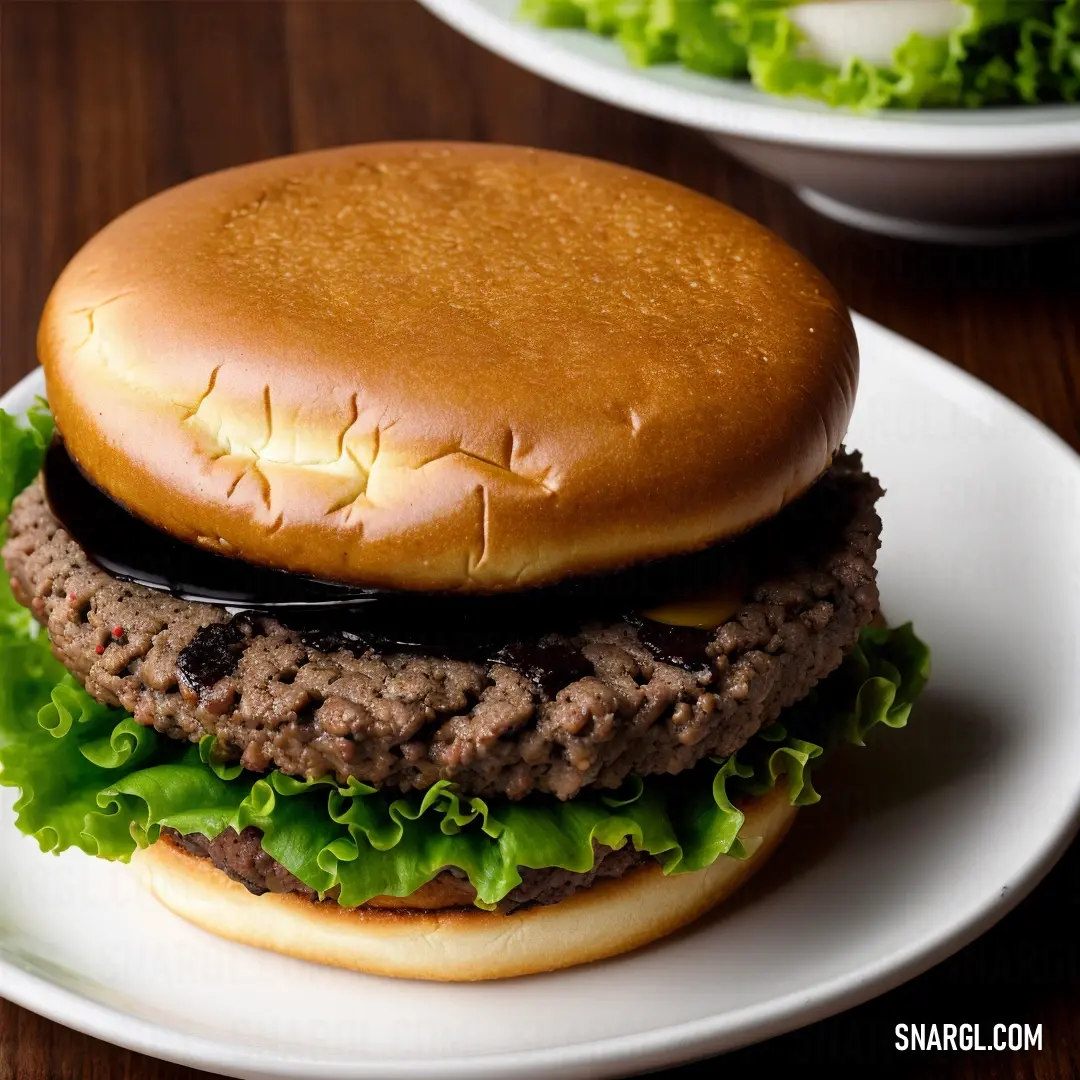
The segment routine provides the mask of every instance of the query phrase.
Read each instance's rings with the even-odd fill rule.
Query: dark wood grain
[[[852,307],[962,366],[1014,398],[1075,446],[1080,446],[1080,251],[1071,243],[974,251],[916,246],[860,235],[809,213],[789,192],[733,163],[692,132],[627,114],[556,88],[482,52],[405,0],[273,3],[61,3],[4,1],[0,7],[0,224],[0,383],[5,388],[34,365],[35,324],[52,281],[81,243],[130,204],[166,186],[210,170],[288,151],[356,141],[411,137],[463,138],[533,144],[603,157],[655,172],[718,196],[766,223],[807,254],[833,279]],[[1064,1080],[1080,1077],[1080,852],[1074,849],[1019,909],[973,945],[928,974],[872,1003],[783,1038],[672,1074],[773,1076],[783,1071],[824,1065],[836,1075]],[[200,1075],[110,1047],[0,1001],[0,1080],[134,1077],[169,1080]],[[891,1049],[895,1022],[947,1020],[1042,1022],[1045,1042],[1042,1053],[897,1055]]]

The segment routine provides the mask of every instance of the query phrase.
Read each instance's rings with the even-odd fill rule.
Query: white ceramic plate
[[[620,107],[705,131],[728,151],[789,184],[816,209],[857,226],[914,238],[961,242],[990,242],[1055,234],[1077,223],[1076,193],[1080,182],[1080,104],[966,110],[892,110],[864,116],[799,99],[783,99],[763,94],[747,83],[710,77],[667,64],[640,70],[629,64],[619,44],[584,31],[542,29],[514,17],[521,0],[420,0],[432,13],[489,50],[547,79]]]
[[[849,440],[887,484],[880,565],[885,611],[894,623],[911,617],[934,650],[933,682],[906,732],[886,732],[820,774],[824,802],[803,812],[789,840],[758,879],[724,910],[665,942],[626,957],[566,972],[491,984],[437,985],[356,976],[264,954],[212,938],[169,915],[141,892],[131,871],[74,853],[48,858],[11,826],[11,792],[0,805],[0,994],[66,1024],[107,1040],[196,1067],[247,1077],[483,1078],[600,1077],[654,1068],[763,1039],[863,1002],[944,959],[1002,917],[1045,874],[1072,836],[1078,815],[1080,582],[1080,469],[1073,452],[1025,413],[972,378],[862,318],[857,325],[864,355],[861,392]],[[3,399],[8,410],[23,408],[43,384],[35,373]]]

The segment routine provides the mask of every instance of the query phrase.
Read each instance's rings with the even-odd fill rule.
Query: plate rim
[[[626,70],[585,57],[564,46],[556,36],[573,30],[542,30],[494,12],[481,0],[419,0],[420,4],[439,20],[494,54],[549,81],[618,107],[660,119],[728,136],[816,149],[848,150],[868,155],[927,156],[946,159],[973,158],[1051,157],[1080,155],[1080,103],[1009,107],[1010,113],[1021,108],[1031,120],[1009,125],[970,123],[971,111],[936,110],[934,123],[920,121],[915,113],[862,115],[835,109],[821,111],[799,108],[762,93],[760,101],[746,101],[676,86],[650,78],[646,71]]]
[[[0,996],[65,1026],[134,1051],[192,1067],[250,1077],[294,1077],[309,1080],[403,1080],[422,1077],[426,1080],[496,1080],[511,1075],[521,1079],[547,1077],[555,1067],[567,1078],[636,1073],[737,1049],[824,1019],[883,994],[931,968],[981,936],[1029,895],[1062,855],[1080,829],[1080,781],[1063,813],[1043,835],[1042,844],[1013,870],[1004,890],[998,887],[922,940],[813,987],[813,1004],[807,1005],[807,991],[796,991],[733,1011],[638,1032],[540,1049],[434,1059],[328,1060],[237,1043],[226,1043],[144,1019],[60,985],[0,955]],[[981,397],[1006,410],[1013,420],[1080,470],[1080,455],[1056,433],[1001,392],[899,334],[853,312],[861,352],[876,337],[906,351],[906,362],[941,388]],[[44,391],[43,369],[36,368],[0,397],[0,407],[11,408],[13,400]]]

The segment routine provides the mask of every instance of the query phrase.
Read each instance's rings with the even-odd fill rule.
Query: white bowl
[[[828,108],[813,102],[767,96],[746,83],[704,76],[674,66],[634,69],[617,43],[583,31],[541,29],[514,17],[520,0],[420,0],[429,10],[462,33],[502,57],[555,82],[620,107],[703,130],[716,144],[754,167],[792,186],[802,199],[821,213],[864,229],[908,238],[960,243],[994,243],[1053,236],[1080,227],[1080,105],[1021,106],[978,110],[891,111],[867,116]]]

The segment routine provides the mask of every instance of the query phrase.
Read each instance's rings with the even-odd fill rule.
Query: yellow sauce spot
[[[669,625],[705,629],[715,629],[732,617],[743,604],[742,591],[735,582],[710,591],[707,595],[695,600],[673,602],[642,611],[640,615],[653,621]]]

